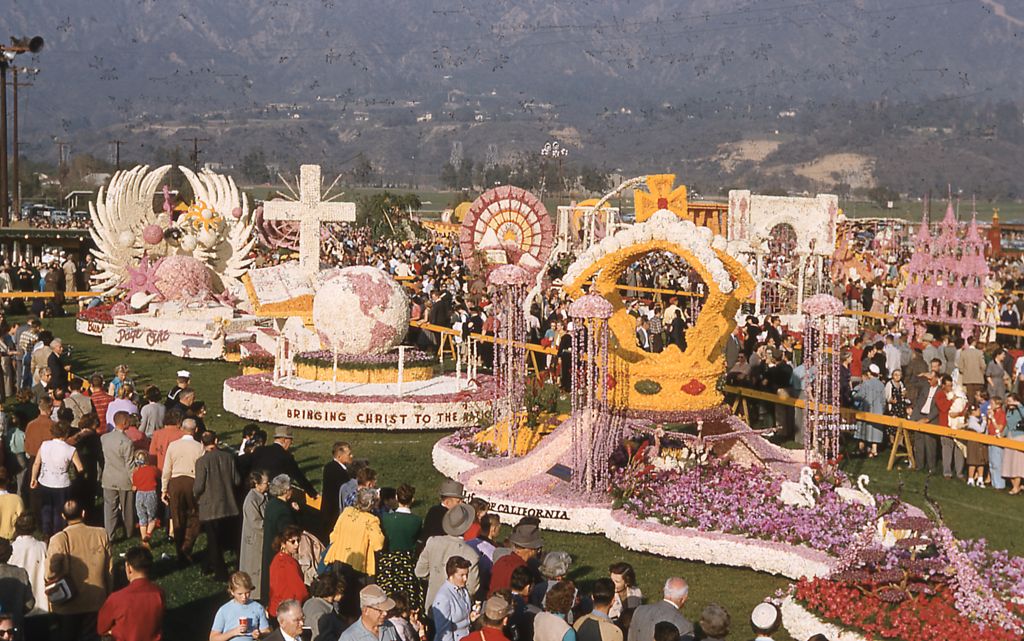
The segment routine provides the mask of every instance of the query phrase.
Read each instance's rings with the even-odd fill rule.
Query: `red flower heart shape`
[[[681,391],[694,396],[698,395],[706,389],[705,385],[696,379],[692,379],[688,382],[680,387]]]

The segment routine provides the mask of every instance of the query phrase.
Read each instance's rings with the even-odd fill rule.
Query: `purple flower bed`
[[[664,524],[740,535],[792,544],[802,544],[837,556],[854,541],[856,535],[877,518],[875,508],[845,501],[828,487],[823,488],[814,508],[802,508],[784,504],[778,498],[783,480],[762,468],[748,468],[721,461],[714,461],[704,466],[696,466],[683,471],[647,471],[644,479],[629,496],[623,499],[622,509],[640,519],[655,519]],[[612,486],[625,487],[629,484],[617,479]]]
[[[988,550],[985,539],[959,541],[960,548],[966,555],[977,569],[979,573],[987,578],[993,591],[1005,599],[1016,599],[1017,603],[1024,604],[1024,557],[1012,556],[1005,550]]]

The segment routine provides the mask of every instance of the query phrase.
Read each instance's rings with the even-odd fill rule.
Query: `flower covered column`
[[[843,312],[844,306],[840,300],[828,294],[819,294],[804,300],[803,345],[805,374],[804,387],[806,395],[804,440],[805,462],[826,465],[835,465],[840,451],[840,434],[842,427],[840,411],[840,368],[841,338],[839,328],[839,318]]]
[[[608,319],[612,316],[614,309],[610,302],[595,294],[587,294],[574,301],[569,308],[569,315],[573,319],[572,346],[572,484],[576,489],[588,492],[598,489],[603,491],[603,483],[608,477],[608,461],[621,436],[622,429],[621,420],[613,411],[610,397],[613,387],[613,380],[609,368],[610,359]]]
[[[492,270],[487,283],[495,289],[494,302],[496,322],[496,337],[494,352],[493,374],[495,378],[495,394],[493,404],[493,418],[495,425],[506,424],[508,436],[507,453],[510,457],[514,456],[518,430],[524,408],[525,379],[527,374],[525,343],[527,331],[523,307],[530,280],[529,272],[516,265],[504,265]]]

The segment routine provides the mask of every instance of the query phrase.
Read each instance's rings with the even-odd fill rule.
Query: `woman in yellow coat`
[[[376,571],[375,561],[376,553],[383,549],[385,540],[378,516],[374,514],[378,501],[376,491],[371,488],[359,488],[354,505],[345,508],[340,514],[330,535],[330,545],[324,560],[327,564],[337,561],[346,563],[358,571],[373,576]]]

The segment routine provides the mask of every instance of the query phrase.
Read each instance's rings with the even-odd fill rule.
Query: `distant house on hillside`
[[[98,187],[105,185],[111,180],[111,173],[101,172],[87,174],[83,179],[83,182],[89,186]]]

